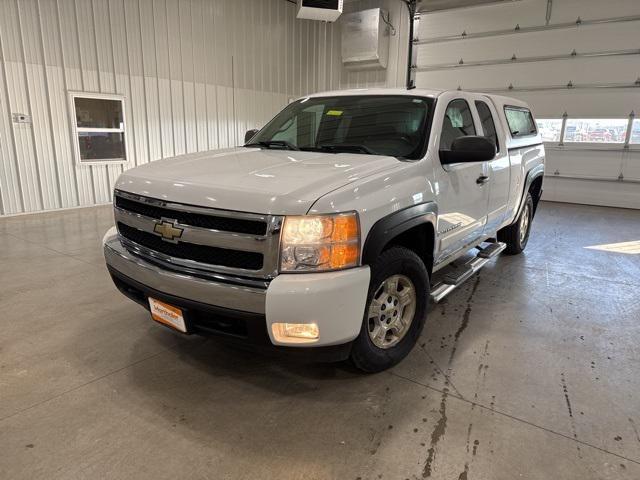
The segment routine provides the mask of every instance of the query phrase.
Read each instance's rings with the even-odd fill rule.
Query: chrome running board
[[[481,246],[475,247],[480,251],[476,256],[460,266],[452,268],[445,273],[441,281],[432,286],[430,297],[433,302],[438,303],[470,277],[477,272],[493,258],[500,254],[506,248],[506,244],[501,242],[493,242],[484,247]]]

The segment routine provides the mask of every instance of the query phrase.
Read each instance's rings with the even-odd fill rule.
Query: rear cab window
[[[504,108],[506,118],[512,138],[516,138],[537,135],[537,127],[530,110],[524,107],[506,106]]]

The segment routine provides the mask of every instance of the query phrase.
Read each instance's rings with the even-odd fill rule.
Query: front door
[[[487,208],[489,197],[488,162],[479,162],[442,165],[437,159],[434,169],[437,182],[439,255],[436,263],[444,261],[454,253],[467,247],[482,236],[487,216]],[[476,135],[478,131],[470,105],[473,100],[469,94],[459,93],[456,97],[448,102],[445,111],[440,113],[434,120],[434,126],[441,127],[439,147],[440,151],[450,149],[454,139],[464,136]]]

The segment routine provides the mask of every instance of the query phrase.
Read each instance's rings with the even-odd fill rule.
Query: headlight
[[[357,266],[359,261],[360,253],[360,232],[357,212],[311,216],[286,216],[281,239],[280,272],[293,272],[310,271],[314,272],[336,270]]]

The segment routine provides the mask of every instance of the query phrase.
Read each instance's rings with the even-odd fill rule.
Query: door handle
[[[484,175],[481,175],[481,176],[477,178],[476,182],[478,185],[482,185],[486,183],[489,179],[489,177]]]

